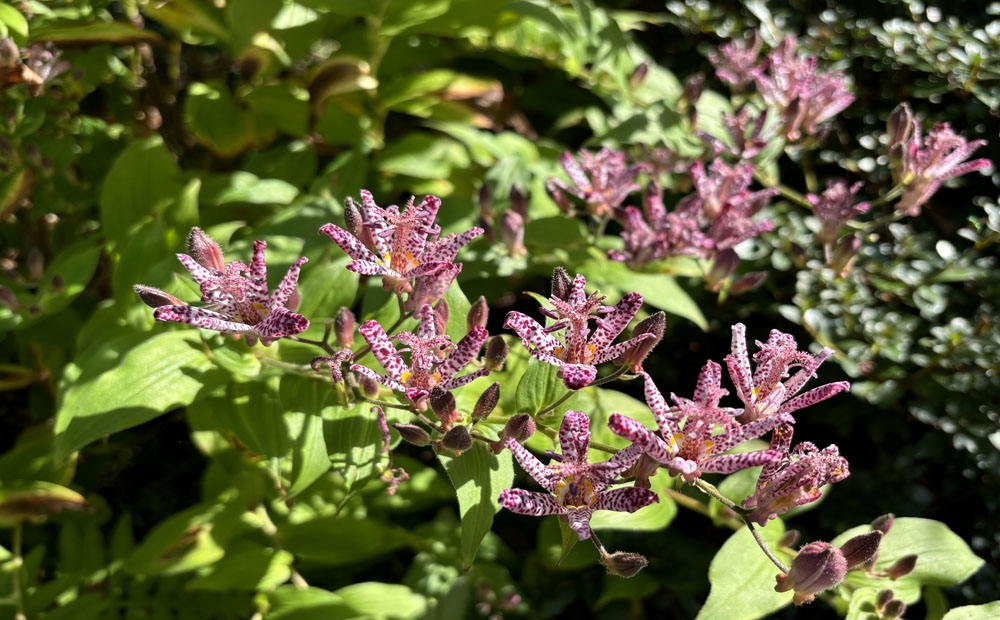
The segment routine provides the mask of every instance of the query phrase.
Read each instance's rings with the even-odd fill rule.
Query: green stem
[[[556,401],[538,412],[535,417],[541,416],[553,411],[578,392],[575,390],[570,390]],[[591,386],[598,386],[606,384],[617,379],[626,373],[628,368],[624,366],[617,369],[611,374],[606,377],[596,380],[589,385]]]
[[[13,533],[12,550],[13,557],[12,561],[14,569],[12,573],[12,594],[15,604],[15,620],[26,620],[26,616],[24,606],[24,597],[22,589],[21,576],[23,564],[22,550],[23,528],[23,521],[18,521],[14,527]]]
[[[750,521],[748,517],[744,517],[744,522],[753,536],[758,545],[770,561],[780,570],[786,574],[789,572],[789,568],[776,557],[763,540],[754,526],[752,521]]]
[[[696,479],[692,484],[710,496],[719,501],[738,514],[753,536],[761,550],[778,569],[787,574],[789,571],[788,567],[781,562],[770,549],[760,536],[749,516],[749,511],[743,509],[721,494],[715,486],[700,479]]]

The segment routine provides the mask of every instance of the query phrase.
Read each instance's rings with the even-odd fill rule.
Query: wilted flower
[[[587,213],[600,217],[616,211],[629,194],[639,189],[639,185],[634,182],[637,174],[645,168],[643,164],[627,165],[624,153],[603,148],[596,155],[584,150],[578,153],[579,162],[570,152],[565,152],[560,161],[571,182],[572,186],[557,178],[550,179],[546,184],[553,186],[549,190],[551,195],[555,195],[555,190],[570,194],[584,201]]]
[[[765,61],[751,72],[760,93],[769,105],[779,110],[784,120],[783,133],[788,140],[794,142],[804,137],[819,134],[819,124],[837,114],[853,102],[855,96],[848,91],[846,76],[839,72],[822,72],[817,70],[817,57],[799,57],[796,53],[796,39],[789,35],[767,57]]]
[[[701,370],[693,400],[671,396],[677,406],[669,407],[648,373],[644,373],[646,402],[653,414],[662,437],[657,435],[636,421],[617,413],[610,415],[609,428],[616,434],[630,441],[644,453],[666,466],[671,475],[681,475],[688,482],[704,473],[729,473],[775,461],[782,457],[780,451],[768,450],[731,454],[723,453],[744,442],[759,437],[781,423],[791,423],[795,420],[788,414],[740,425],[733,415],[739,411],[719,406],[719,400],[729,392],[721,388],[721,366],[710,361]]]
[[[834,353],[825,347],[817,356],[798,351],[794,337],[773,329],[766,343],[755,342],[760,349],[753,357],[757,369],[752,372],[746,346],[745,325],[737,323],[732,328],[732,351],[725,359],[731,378],[735,385],[737,394],[746,407],[738,419],[745,424],[768,416],[790,413],[821,401],[849,388],[849,383],[842,381],[824,385],[797,396],[804,385],[814,374],[819,365]],[[790,370],[798,368],[797,372],[789,378]]]
[[[414,314],[419,321],[416,333],[402,332],[395,337],[402,344],[409,348],[397,350],[380,324],[374,320],[366,321],[359,329],[373,353],[388,375],[382,375],[362,365],[353,365],[351,369],[396,391],[402,392],[415,404],[426,406],[426,402],[420,402],[435,386],[447,391],[466,384],[477,378],[488,374],[488,369],[480,369],[461,377],[455,376],[475,358],[488,335],[485,329],[477,326],[459,341],[458,345],[452,345],[450,338],[439,331],[436,324],[433,309],[425,304]],[[410,360],[408,366],[400,355],[404,352],[409,352]]]
[[[596,510],[611,510],[631,513],[660,500],[656,494],[645,489],[630,487],[606,489],[620,473],[629,468],[639,456],[639,450],[634,447],[624,448],[608,461],[597,463],[587,462],[590,439],[589,420],[583,412],[567,410],[559,431],[559,442],[562,450],[561,461],[546,466],[512,437],[506,437],[505,442],[523,469],[549,493],[541,493],[518,489],[508,489],[501,492],[498,503],[515,513],[536,516],[556,514],[566,515],[570,528],[576,532],[580,540],[591,538],[590,519]]]
[[[253,257],[249,266],[239,261],[224,263],[221,250],[216,242],[198,228],[193,228],[188,239],[188,248],[192,255],[178,254],[178,258],[200,287],[205,309],[182,304],[167,305],[163,303],[177,298],[151,287],[137,285],[136,290],[142,300],[154,308],[154,318],[161,321],[180,322],[215,331],[243,334],[249,337],[258,338],[266,345],[279,338],[300,333],[309,327],[309,320],[291,311],[287,306],[295,291],[301,265],[308,260],[303,256],[293,263],[277,288],[269,294],[267,286],[267,272],[264,254],[266,242],[255,240]]]
[[[383,288],[401,294],[412,290],[411,279],[420,276],[432,276],[453,263],[459,249],[484,231],[480,228],[473,228],[461,234],[451,234],[439,239],[440,227],[434,222],[441,203],[437,197],[427,196],[416,207],[412,198],[402,212],[395,204],[384,209],[377,206],[370,192],[361,190],[362,202],[360,206],[349,199],[347,226],[355,232],[349,232],[331,223],[323,226],[319,231],[329,237],[354,260],[347,268],[357,273],[383,276]]]
[[[508,313],[503,327],[516,331],[525,346],[536,359],[559,367],[559,375],[568,389],[579,389],[588,385],[597,377],[597,364],[615,359],[641,341],[655,336],[649,332],[618,344],[611,345],[612,341],[625,329],[643,303],[643,297],[637,293],[628,293],[613,307],[602,305],[605,297],[596,292],[587,297],[585,290],[586,281],[583,275],[577,275],[565,297],[558,295],[555,284],[549,301],[553,309],[542,308],[539,312],[555,321],[550,326],[544,327],[532,318],[515,311]],[[592,335],[589,324],[592,319],[598,324]],[[563,330],[563,342],[552,334]]]
[[[970,142],[953,131],[948,123],[939,123],[922,139],[918,122],[913,120],[913,130],[902,156],[900,176],[895,182],[904,184],[904,193],[895,208],[910,216],[918,215],[922,206],[940,187],[943,181],[988,167],[992,164],[989,159],[982,158],[971,161],[964,161],[978,148],[986,144],[986,140],[975,140]]]

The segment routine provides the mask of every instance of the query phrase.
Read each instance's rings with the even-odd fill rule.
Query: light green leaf
[[[353,616],[353,610],[337,595],[330,592],[313,587],[302,589],[292,585],[280,587],[267,595],[268,611],[267,616],[268,620],[344,620]]]
[[[417,133],[411,133],[394,142],[375,157],[375,166],[386,173],[409,176],[421,179],[446,179],[454,168],[467,168],[470,164],[469,157],[466,151],[459,143],[441,136]]]
[[[147,334],[128,334],[112,341],[98,343],[86,350],[67,367],[59,393],[55,425],[55,450],[59,459],[99,438],[145,422],[175,408],[185,406],[224,381],[223,373],[211,373],[215,366],[205,353],[199,334],[194,329],[168,331],[151,336]]]
[[[214,175],[204,179],[203,200],[206,204],[217,205],[240,203],[270,205],[285,205],[295,199],[298,194],[298,189],[289,183],[279,179],[261,179],[251,173],[243,171],[238,171],[231,174],[223,175]]]
[[[235,157],[254,144],[257,138],[253,116],[236,104],[228,87],[220,82],[205,83],[197,82],[189,86],[184,107],[185,118],[188,126],[197,140],[220,157],[227,158]]]
[[[876,588],[859,588],[853,592],[850,601],[850,605],[845,620],[878,620],[877,616],[874,612],[876,597],[879,590]]]
[[[965,606],[952,609],[941,620],[993,620],[1000,617],[1000,600],[983,605]]]
[[[546,407],[554,403],[570,391],[558,376],[558,367],[532,358],[528,363],[528,368],[522,376],[517,386],[515,396],[515,413],[528,413],[534,416]]]
[[[0,490],[0,527],[11,527],[27,521],[32,522],[39,522],[50,516],[66,510],[83,510],[89,508],[87,501],[80,493],[52,482],[35,480],[37,481],[8,481]]]
[[[278,534],[285,549],[300,559],[317,562],[326,566],[340,566],[358,563],[387,554],[414,541],[414,537],[404,530],[369,519],[363,520],[332,516],[316,518],[308,521],[280,526]]]
[[[139,575],[158,575],[177,574],[213,564],[225,556],[225,549],[213,532],[216,522],[226,509],[228,505],[216,502],[205,502],[170,517],[155,527],[126,560],[124,566],[127,571]]]
[[[909,604],[919,600],[921,587],[927,585],[950,586],[962,583],[982,567],[984,561],[973,553],[967,544],[943,523],[930,519],[903,517],[895,519],[891,529],[883,538],[875,567],[875,571],[883,571],[902,557],[912,554],[918,554],[916,566],[911,573],[894,581],[884,578],[872,577],[858,571],[849,572],[846,581],[856,587],[891,588],[895,593],[895,597]],[[872,530],[866,525],[853,528],[836,537],[831,544],[841,545],[854,536]]]
[[[210,590],[214,591],[237,590],[265,591],[270,590],[287,581],[292,573],[290,567],[295,557],[286,551],[256,545],[235,553],[227,553],[225,557],[210,568],[208,572],[189,582],[185,587],[190,590]]]
[[[19,11],[5,3],[0,3],[0,36],[12,38],[17,45],[22,46],[27,43],[29,32],[29,27],[26,19]]]
[[[591,528],[597,530],[656,531],[667,527],[677,514],[677,506],[673,499],[664,492],[674,481],[662,470],[650,479],[651,491],[659,495],[659,502],[645,507],[633,513],[614,511],[601,511],[595,512],[591,519]]]
[[[371,411],[371,405],[363,402],[352,408],[330,407],[324,411],[325,425],[324,429],[329,458],[333,463],[333,467],[344,479],[349,489],[361,488],[371,479],[380,473],[379,467],[382,462],[383,437],[378,424],[376,413]]]
[[[695,620],[756,620],[791,604],[793,592],[779,593],[774,591],[775,577],[779,571],[767,558],[758,546],[749,530],[744,527],[730,536],[713,558],[709,568],[710,594]],[[774,519],[758,530],[765,543],[787,562],[791,559],[777,548],[777,543],[785,531],[784,524],[780,519]]]
[[[500,509],[498,498],[502,490],[510,488],[513,482],[514,473],[511,454],[506,450],[495,456],[491,454],[482,443],[477,442],[460,456],[438,455],[455,488],[458,499],[462,526],[461,554],[464,567],[470,568],[483,538],[492,526],[494,516]]]
[[[39,42],[50,42],[62,45],[71,46],[111,44],[112,45],[129,45],[139,43],[159,44],[163,42],[162,37],[154,31],[138,27],[131,24],[120,22],[83,22],[74,24],[41,26],[31,30],[29,39],[32,43]]]
[[[693,300],[671,275],[634,272],[622,263],[603,259],[588,261],[581,270],[594,284],[606,292],[611,290],[625,292],[635,291],[643,295],[644,301],[648,304],[664,311],[690,320],[703,330],[708,330],[708,322]]]
[[[359,615],[368,618],[390,618],[404,620],[422,618],[427,610],[427,599],[402,585],[373,582],[362,582],[353,584],[336,590],[333,594],[337,595]]]
[[[380,35],[386,37],[392,37],[412,27],[431,20],[446,13],[450,5],[450,0],[424,0],[420,2],[390,2],[381,21]]]

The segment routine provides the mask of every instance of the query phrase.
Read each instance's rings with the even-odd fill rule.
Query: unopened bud
[[[797,606],[809,602],[815,598],[815,594],[833,587],[842,582],[847,572],[847,567],[844,555],[838,547],[825,542],[813,542],[803,547],[792,562],[789,573],[776,575],[775,591],[779,592],[794,591],[793,601]]]
[[[522,443],[530,438],[536,432],[536,426],[532,417],[528,414],[518,414],[511,417],[506,423],[502,433],[502,437],[508,437],[512,438],[519,443]]]
[[[911,573],[914,569],[918,559],[917,554],[910,554],[901,558],[895,562],[887,569],[887,573],[891,580],[896,580]]]
[[[41,250],[36,247],[31,247],[27,253],[25,261],[28,279],[34,282],[40,282],[44,276],[45,262],[45,257]]]
[[[345,223],[345,230],[356,237],[360,238],[363,227],[363,217],[360,206],[349,196],[345,201],[344,219]]]
[[[895,146],[900,145],[905,147],[911,138],[914,126],[914,120],[912,112],[907,103],[902,103],[893,110],[888,117],[886,130],[887,136],[887,145],[890,149]]]
[[[431,390],[429,397],[430,407],[437,417],[448,427],[460,417],[457,411],[457,405],[454,396],[448,391],[444,390],[439,387],[436,387]]]
[[[359,386],[363,395],[367,398],[373,400],[379,398],[380,388],[378,382],[372,378],[364,375],[362,375],[359,380]]]
[[[556,267],[553,273],[551,288],[551,296],[565,301],[567,300],[572,286],[572,280],[563,267]]]
[[[693,125],[697,125],[697,110],[696,105],[704,89],[705,74],[700,72],[692,75],[685,80],[681,96],[677,103],[678,107],[687,115],[689,122]]]
[[[730,294],[734,295],[739,295],[750,291],[762,284],[768,275],[766,271],[758,271],[745,274],[737,279],[730,288]]]
[[[349,308],[342,306],[338,312],[334,319],[334,333],[337,344],[342,347],[351,347],[354,343],[354,336],[356,324],[356,320],[354,315]]]
[[[648,565],[646,558],[638,554],[622,552],[615,552],[603,556],[600,560],[601,564],[605,566],[609,574],[625,578],[632,578]]]
[[[786,105],[781,114],[783,122],[783,132],[786,138],[790,142],[796,142],[801,138],[801,134],[799,130],[800,120],[803,104],[801,98],[796,96]]]
[[[472,332],[475,327],[480,327],[485,328],[488,322],[489,308],[484,296],[480,296],[472,305],[467,315],[467,332]]]
[[[221,272],[225,272],[225,264],[222,250],[218,243],[198,227],[193,227],[189,235],[187,241],[188,252],[195,261],[207,269]]]
[[[520,216],[523,220],[527,220],[527,197],[516,184],[511,187],[510,197],[511,209]]]
[[[646,78],[649,68],[649,63],[645,61],[635,67],[629,79],[629,85],[633,88],[640,86]]]
[[[502,371],[509,349],[507,344],[501,335],[495,335],[488,342],[484,359],[484,367],[492,371]]]
[[[443,334],[445,333],[449,318],[449,307],[446,301],[442,298],[433,306],[434,314],[434,324],[438,334]]]
[[[561,188],[550,180],[545,183],[546,192],[549,196],[557,205],[561,213],[568,214],[573,212],[573,206],[569,199]]]
[[[905,611],[906,607],[904,602],[899,599],[893,599],[885,605],[881,612],[880,619],[883,620],[893,620],[897,618],[900,618]]]
[[[0,286],[0,302],[15,312],[20,310],[23,306],[19,301],[13,291],[4,286]],[[151,289],[153,287],[141,287],[147,289]],[[137,288],[142,286],[140,285],[136,285]]]
[[[485,420],[490,415],[497,405],[500,397],[500,386],[499,382],[494,382],[479,397],[474,407],[472,414],[472,420],[479,421]]]
[[[163,306],[186,305],[183,301],[168,293],[150,286],[142,285],[133,285],[133,289],[139,297],[142,302],[151,308],[155,308]]]
[[[501,214],[497,229],[503,242],[511,256],[525,255],[528,251],[524,245],[524,218],[515,211],[506,211]]]
[[[883,535],[881,531],[873,530],[873,531],[853,537],[841,546],[841,550],[847,563],[847,568],[852,569],[858,566],[870,565],[876,558]]]
[[[739,257],[733,250],[727,249],[717,253],[714,261],[709,272],[706,277],[707,282],[712,291],[719,291],[724,283],[735,270],[739,262]]]
[[[486,221],[492,223],[493,219],[493,212],[492,208],[493,204],[493,191],[490,185],[484,182],[480,187],[478,194],[478,200],[480,212],[480,216]]]
[[[877,518],[871,522],[871,527],[876,530],[880,531],[884,534],[888,534],[894,522],[895,517],[893,513],[888,513]]]
[[[397,423],[392,426],[399,432],[402,439],[413,445],[422,446],[427,446],[430,442],[430,436],[426,430],[416,425]]]
[[[445,433],[441,441],[443,447],[451,451],[459,453],[463,452],[471,447],[472,443],[472,439],[466,427],[464,426],[456,426]]]
[[[875,603],[876,609],[880,612],[894,597],[894,592],[890,589],[885,589],[878,592],[876,596]]]
[[[651,336],[637,342],[616,360],[616,364],[629,367],[634,372],[642,371],[642,363],[654,347],[659,343],[662,338],[665,326],[665,313],[660,311],[640,321],[632,332],[630,338],[636,338],[647,334]]]
[[[20,63],[20,50],[14,41],[9,37],[0,38],[0,67],[13,67]]]

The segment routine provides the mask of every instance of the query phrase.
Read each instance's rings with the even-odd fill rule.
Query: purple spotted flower
[[[808,194],[806,198],[813,206],[815,215],[820,220],[821,228],[817,236],[826,245],[832,244],[838,239],[840,231],[847,222],[853,217],[867,212],[870,203],[856,201],[856,195],[863,185],[860,181],[850,187],[845,179],[828,180],[826,190],[820,195]]]
[[[715,68],[717,78],[731,86],[740,93],[752,80],[751,72],[757,62],[762,43],[760,34],[755,32],[753,37],[750,41],[742,40],[733,40],[720,46],[718,52],[709,53],[709,59]]]
[[[349,270],[362,274],[383,276],[383,288],[399,294],[410,292],[413,288],[412,279],[418,277],[431,277],[449,269],[460,249],[484,231],[476,227],[460,234],[451,234],[439,239],[440,227],[434,222],[441,203],[437,197],[427,196],[416,206],[412,198],[402,211],[395,204],[384,209],[377,206],[370,192],[362,190],[360,206],[349,198],[347,207],[349,232],[331,223],[320,227],[319,232],[328,236],[354,260],[348,266]],[[430,282],[427,287],[435,289],[435,282]]]
[[[782,454],[781,458],[765,465],[758,479],[755,491],[742,502],[743,508],[752,510],[749,518],[762,526],[769,520],[795,507],[815,501],[822,496],[821,487],[845,479],[849,474],[848,461],[839,455],[837,446],[831,445],[820,451],[813,443],[803,442],[791,450],[792,426],[782,425],[773,432],[770,448]]]
[[[948,123],[939,123],[922,140],[918,121],[912,120],[912,132],[903,152],[901,177],[896,181],[904,184],[904,191],[896,209],[910,216],[918,215],[922,206],[940,187],[945,180],[966,174],[973,171],[989,167],[991,163],[990,159],[982,158],[971,161],[965,161],[975,150],[986,144],[986,140],[975,140],[970,142],[953,131]]]
[[[586,279],[578,274],[565,291],[557,291],[555,284],[549,301],[553,309],[543,308],[539,312],[555,321],[545,328],[535,320],[519,312],[513,311],[506,316],[504,327],[515,331],[534,358],[559,367],[559,375],[568,389],[579,389],[590,384],[597,376],[597,364],[613,360],[643,340],[655,337],[651,334],[643,334],[615,345],[611,344],[630,322],[642,305],[644,299],[637,293],[628,293],[614,307],[602,305],[605,298],[596,291],[588,297],[585,292]],[[561,275],[568,280],[564,271],[557,268],[555,282]],[[591,334],[590,320],[596,321],[597,327]],[[552,334],[563,331],[562,341]]]
[[[489,334],[484,328],[476,326],[455,345],[437,327],[433,309],[425,304],[414,313],[419,322],[416,332],[401,332],[395,337],[405,348],[397,350],[380,324],[373,320],[365,322],[359,329],[376,358],[385,370],[387,375],[380,374],[364,366],[355,364],[350,369],[401,393],[423,409],[427,404],[426,398],[435,386],[447,391],[459,387],[489,373],[488,369],[480,369],[462,376],[455,376],[475,358]],[[409,352],[409,365],[404,360],[399,353]]]
[[[547,183],[548,190],[560,202],[565,200],[565,194],[573,195],[584,202],[587,213],[598,217],[616,212],[629,194],[639,189],[639,185],[634,182],[637,174],[645,168],[644,164],[628,165],[624,153],[604,148],[595,154],[583,150],[578,153],[576,159],[570,152],[565,152],[560,161],[570,179],[571,185],[558,178],[552,178]]]
[[[798,394],[804,385],[815,373],[820,364],[832,355],[833,351],[825,347],[817,356],[798,351],[794,337],[773,329],[766,343],[756,342],[760,350],[752,356],[757,366],[753,372],[746,346],[745,325],[736,323],[732,329],[732,349],[725,359],[730,376],[736,387],[736,393],[746,406],[738,419],[745,424],[771,416],[787,414],[822,401],[850,388],[846,381],[836,382],[817,387],[802,394]],[[797,369],[794,375],[789,376],[792,369]]]
[[[224,262],[221,248],[214,240],[198,228],[193,228],[188,239],[189,254],[178,254],[178,259],[190,273],[201,289],[204,308],[187,305],[166,293],[148,286],[138,285],[134,288],[146,304],[155,308],[154,316],[157,320],[184,323],[211,330],[247,335],[248,339],[258,338],[266,345],[279,338],[300,333],[308,328],[309,322],[306,318],[291,311],[288,306],[295,293],[301,265],[308,260],[303,256],[294,262],[276,289],[269,294],[267,284],[267,272],[264,254],[266,242],[255,240],[252,260],[249,266],[239,261]]]
[[[570,526],[582,541],[591,537],[590,518],[596,510],[608,510],[631,513],[660,500],[656,494],[646,489],[631,487],[607,488],[618,475],[633,465],[641,453],[636,447],[625,448],[606,462],[590,463],[587,458],[590,440],[589,420],[583,412],[567,410],[559,431],[559,441],[562,452],[559,460],[547,466],[542,464],[534,455],[512,437],[506,437],[505,442],[523,469],[548,492],[542,493],[519,489],[508,489],[501,492],[498,503],[515,513],[536,516],[557,514],[566,516]]]
[[[640,268],[652,261],[674,256],[689,255],[704,258],[710,257],[713,243],[699,228],[699,205],[690,201],[671,212],[667,212],[662,199],[662,191],[656,183],[649,183],[643,195],[643,211],[631,206],[625,208],[621,237],[624,245],[622,250],[610,250],[608,254],[612,260],[624,262],[635,268]]]
[[[700,373],[693,399],[685,399],[670,395],[676,406],[669,406],[648,374],[644,373],[646,402],[653,414],[660,431],[657,435],[633,419],[616,413],[610,416],[609,425],[612,432],[630,441],[644,453],[666,466],[671,475],[680,475],[687,481],[697,478],[703,473],[729,473],[775,461],[781,458],[781,452],[769,449],[752,452],[729,454],[724,453],[743,442],[762,436],[780,424],[789,424],[795,421],[790,415],[783,414],[745,424],[735,421],[739,410],[719,407],[719,400],[728,393],[721,385],[721,367],[713,362],[708,362]]]

